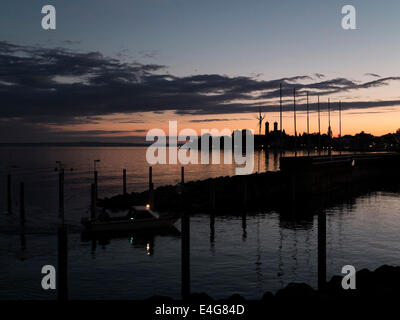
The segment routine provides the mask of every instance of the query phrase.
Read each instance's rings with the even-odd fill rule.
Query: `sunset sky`
[[[400,65],[399,60],[400,2],[396,0],[323,1],[319,0],[290,1],[246,0],[208,0],[76,1],[5,1],[0,2],[0,142],[108,141],[139,142],[151,128],[168,129],[168,120],[177,120],[180,128],[254,129],[258,133],[257,112],[260,107],[269,122],[279,121],[279,82],[283,87],[284,114],[283,127],[287,133],[293,133],[293,88],[297,88],[297,131],[306,131],[305,104],[306,91],[310,93],[311,131],[317,131],[316,104],[318,93],[321,101],[321,128],[326,133],[328,124],[326,109],[329,97],[332,105],[332,128],[334,136],[338,134],[338,100],[342,101],[342,135],[363,131],[379,135],[396,131],[400,126]],[[46,4],[54,4],[57,14],[57,30],[43,30],[41,26],[41,7]],[[357,30],[344,30],[341,25],[341,7],[351,3],[357,10]]]

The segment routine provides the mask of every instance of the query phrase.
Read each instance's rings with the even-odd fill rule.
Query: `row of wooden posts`
[[[65,172],[63,168],[61,168],[58,173],[59,209],[59,217],[64,219],[64,178]],[[94,170],[94,181],[91,185],[90,197],[91,201],[91,216],[93,219],[96,215],[96,202],[98,198],[98,171]],[[20,218],[22,225],[25,221],[24,189],[24,183],[20,182]],[[154,184],[152,178],[152,167],[149,167],[149,204],[152,209],[154,206]],[[210,188],[210,207],[212,214],[216,208],[216,194],[215,181],[211,181]],[[8,184],[7,188],[8,192],[8,212],[9,214],[13,213],[12,202],[12,179],[11,174],[8,174]],[[247,180],[244,178],[243,185],[243,192],[242,194],[244,207],[246,207],[247,199]],[[127,173],[126,169],[123,169],[123,194],[127,195]],[[181,167],[181,185],[183,186],[185,181],[184,174],[184,167]]]
[[[58,175],[59,207],[59,217],[64,219],[64,180],[65,172],[63,168],[60,168]],[[96,169],[94,172],[94,180],[91,186],[91,212],[93,218],[95,216],[95,212],[96,202],[98,198],[98,173]],[[13,214],[12,197],[12,177],[10,172],[7,177],[7,210],[9,214]],[[20,182],[20,220],[22,225],[25,221],[25,201],[24,182]],[[154,186],[152,178],[152,167],[149,167],[149,204],[153,209],[154,203]],[[123,194],[126,195],[127,193],[127,173],[126,169],[123,169]],[[185,184],[184,183],[184,167],[181,167],[181,185]]]
[[[64,223],[64,168],[59,171],[59,214],[63,221],[62,225],[58,229],[58,270],[57,268],[59,282],[58,289],[58,299],[63,300],[68,299],[67,273],[68,265],[67,251],[68,251],[67,229]],[[183,299],[187,299],[190,295],[190,217],[189,212],[184,211],[181,218],[181,290]],[[318,214],[318,288],[322,290],[326,282],[326,218],[325,213]],[[96,203],[98,192],[98,176],[97,171],[94,171],[94,183],[91,184],[91,217],[93,220],[96,216]],[[212,210],[210,216],[210,226],[213,227],[215,222],[215,196],[216,190],[215,182],[213,179],[210,185],[210,202]],[[25,224],[24,182],[20,182],[20,217],[21,225]],[[154,204],[154,186],[152,178],[152,167],[149,167],[149,201],[152,209]],[[11,174],[8,174],[8,212],[12,214],[11,178]],[[126,169],[123,169],[123,194],[127,194],[126,181]],[[184,167],[181,167],[181,180],[182,192],[184,196]],[[247,200],[247,180],[244,178],[244,185],[245,191],[243,195],[245,204]]]
[[[190,218],[188,214],[183,214],[181,221],[181,289],[182,299],[185,300],[189,298],[191,290],[190,281],[191,283],[190,274]],[[65,225],[63,225],[58,228],[58,266],[57,270],[58,288],[57,292],[59,300],[68,300],[68,250],[67,229]],[[318,215],[318,287],[321,291],[324,289],[326,282],[326,216],[324,212]],[[214,231],[214,217],[212,214],[210,221],[210,227],[213,233]]]
[[[19,209],[20,217],[20,222],[23,226],[25,222],[25,197],[24,182],[20,182],[20,195],[19,193],[20,203]],[[7,210],[9,214],[13,214],[12,201],[12,179],[11,174],[8,174],[7,179]]]
[[[190,295],[190,226],[190,217],[189,212],[183,212],[181,219],[181,290],[183,299],[187,299]],[[96,215],[97,184],[97,173],[95,170],[95,176],[94,182],[91,186],[91,219],[95,219]],[[154,208],[154,186],[152,177],[153,177],[152,167],[150,165],[149,170],[149,200],[150,208]],[[126,183],[126,169],[123,169],[123,194],[126,195],[127,194]],[[185,179],[184,178],[184,167],[181,167],[181,185],[183,189]],[[212,184],[214,188],[214,194],[215,192],[215,184]],[[214,205],[215,203],[215,195],[214,197]]]
[[[183,212],[181,219],[181,290],[183,299],[187,299],[190,295],[190,225],[190,217],[189,212]],[[95,171],[94,178],[94,182],[91,186],[91,219],[94,219],[96,216],[96,201],[98,193],[97,192],[97,171]],[[153,172],[151,165],[149,168],[149,200],[150,208],[154,208],[154,195]],[[123,194],[126,195],[127,193],[126,182],[126,169],[123,169]],[[182,188],[184,187],[185,180],[184,175],[184,167],[181,167],[181,184]],[[215,185],[213,182],[214,198],[214,208],[215,206]],[[181,190],[184,194],[184,189]]]

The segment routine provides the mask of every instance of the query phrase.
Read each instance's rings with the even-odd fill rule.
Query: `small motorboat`
[[[153,229],[162,229],[171,227],[179,220],[179,216],[170,214],[162,214],[151,210],[149,205],[144,206],[132,206],[129,210],[110,214],[108,211],[103,208],[100,214],[95,219],[83,218],[81,221],[87,231],[94,232],[108,232],[131,231],[137,231]]]

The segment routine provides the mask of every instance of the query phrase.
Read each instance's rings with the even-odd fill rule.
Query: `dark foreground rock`
[[[334,303],[381,302],[397,301],[400,297],[400,266],[393,266],[384,265],[371,272],[365,268],[356,273],[356,290],[347,290],[343,289],[341,284],[343,277],[339,276],[334,276],[331,280],[327,282],[324,290],[316,290],[304,283],[291,283],[279,290],[274,294],[267,292],[263,295],[259,301],[265,306],[277,304],[284,304],[290,302],[298,302],[307,304],[312,303],[336,302]],[[215,301],[208,295],[204,293],[193,293],[190,297],[188,301],[192,303],[205,303]],[[234,294],[228,298],[221,301],[232,304],[246,303],[246,299],[238,294]],[[157,297],[151,297],[150,301],[157,301]],[[168,299],[164,297],[160,300],[165,301]]]

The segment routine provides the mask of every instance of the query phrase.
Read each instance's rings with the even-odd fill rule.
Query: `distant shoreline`
[[[53,143],[0,143],[0,147],[147,147],[151,144],[141,143],[117,143],[95,142],[65,142],[63,143],[57,142]]]

